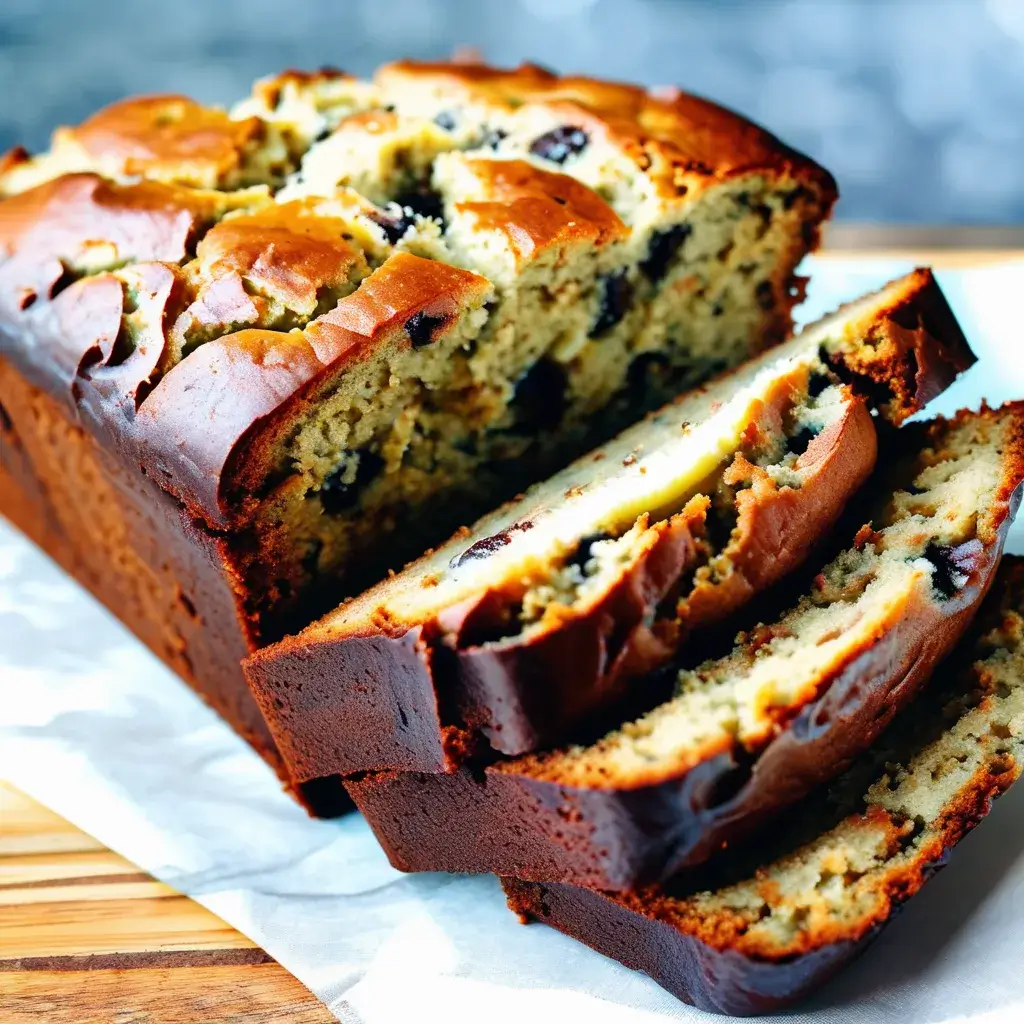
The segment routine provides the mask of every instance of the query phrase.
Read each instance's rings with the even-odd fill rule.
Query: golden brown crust
[[[346,240],[347,224],[342,219],[318,214],[314,201],[300,201],[266,207],[222,221],[205,234],[196,250],[200,279],[197,295],[173,330],[184,338],[193,330],[229,332],[260,320],[259,296],[271,297],[297,316],[310,316],[315,312],[323,289],[340,289],[348,282],[352,268],[366,265],[360,250]]]
[[[54,138],[55,148],[64,148],[81,154],[82,165],[114,178],[141,177],[211,188],[235,180],[240,168],[245,147],[259,138],[263,128],[257,118],[232,121],[225,112],[201,105],[182,95],[157,95],[134,97],[113,103],[74,128],[58,128]]]
[[[457,209],[473,214],[480,229],[503,231],[521,262],[534,257],[539,251],[571,242],[588,242],[598,245],[628,237],[628,229],[612,209],[596,192],[569,176],[546,171],[520,160],[473,160],[468,162],[470,170],[480,179],[487,199],[457,203]]]
[[[718,105],[673,88],[648,91],[636,86],[579,77],[560,77],[536,65],[525,64],[511,71],[478,64],[430,63],[403,61],[383,66],[374,78],[384,89],[407,85],[468,102],[481,102],[509,110],[533,105],[546,107],[565,124],[576,125],[603,136],[629,156],[641,172],[648,174],[662,196],[678,197],[710,180],[723,180],[734,175],[760,169],[786,174],[816,184],[829,207],[836,197],[835,183],[828,173],[746,119]]]
[[[160,382],[140,408],[135,427],[144,463],[153,467],[162,484],[209,524],[219,528],[243,520],[255,498],[254,491],[270,470],[270,463],[259,455],[275,438],[284,420],[297,409],[311,391],[385,343],[412,345],[403,327],[418,312],[441,321],[435,332],[446,331],[461,308],[482,302],[492,287],[487,280],[467,271],[405,253],[396,253],[331,310],[300,332],[245,330],[203,344],[172,369]],[[196,423],[204,424],[197,437]]]

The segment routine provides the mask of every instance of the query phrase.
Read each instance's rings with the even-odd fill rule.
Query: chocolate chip
[[[516,532],[524,532],[532,528],[534,524],[531,520],[523,520],[512,524],[505,530],[479,540],[449,562],[449,568],[456,569],[467,562],[485,558],[504,547],[512,542],[512,534]]]
[[[304,570],[309,574],[314,575],[318,572],[319,566],[319,559],[325,543],[319,538],[313,538],[309,543],[307,550],[302,559],[302,565]]]
[[[818,398],[828,387],[832,386],[832,381],[827,374],[819,372],[813,372],[809,375],[808,384],[808,395],[812,398]]]
[[[642,405],[648,400],[650,392],[661,390],[658,386],[666,376],[669,366],[669,359],[661,352],[648,352],[636,356],[629,365],[627,372],[626,389],[628,399],[632,405]]]
[[[494,128],[487,131],[482,140],[482,147],[488,147],[496,152],[502,141],[507,137],[508,133],[502,129],[498,128]]]
[[[547,359],[541,359],[516,381],[509,409],[514,417],[514,430],[528,433],[555,428],[562,419],[566,404],[567,374],[559,364]]]
[[[412,344],[413,348],[421,348],[431,343],[433,339],[432,335],[436,328],[445,323],[446,318],[430,316],[421,311],[414,314],[407,320],[404,326]]]
[[[596,319],[589,333],[590,338],[596,338],[610,330],[622,320],[632,300],[633,294],[633,285],[628,278],[625,270],[607,276],[602,279],[600,308]]]
[[[434,124],[443,130],[451,132],[457,127],[457,119],[455,115],[452,111],[445,110],[438,113],[433,119]]]
[[[933,565],[932,584],[944,599],[950,599],[956,595],[968,581],[970,577],[970,555],[963,549],[967,546],[952,547],[930,543],[925,550],[924,557]]]
[[[604,532],[599,532],[583,536],[579,542],[573,555],[566,562],[566,566],[578,566],[585,574],[585,566],[591,558],[591,546],[596,543],[612,539],[612,535]]]
[[[329,473],[321,485],[319,493],[324,513],[337,514],[351,509],[358,503],[361,491],[384,470],[385,462],[379,455],[367,449],[362,449],[349,455],[345,462]],[[343,482],[350,473],[350,463],[353,458],[357,459],[355,473],[350,483]]]
[[[443,224],[444,220],[443,200],[439,194],[426,186],[420,186],[402,193],[395,197],[395,201],[399,206],[409,209],[412,213],[437,220]]]
[[[386,210],[369,214],[369,218],[383,229],[388,242],[393,245],[399,241],[414,224],[414,217],[406,215],[400,207],[399,212],[393,213]]]
[[[662,231],[654,232],[650,238],[647,257],[639,263],[640,269],[649,280],[656,283],[662,280],[666,275],[669,265],[692,232],[691,224],[681,223]]]
[[[784,194],[783,201],[783,206],[786,211],[790,210],[797,202],[814,199],[814,195],[809,189],[801,185]]]
[[[773,309],[775,304],[775,299],[773,287],[770,281],[763,281],[758,283],[755,290],[755,296],[758,306],[764,311],[769,311]]]
[[[530,147],[530,154],[561,165],[570,157],[584,151],[590,139],[584,130],[576,126],[562,125],[534,140]]]
[[[810,444],[820,432],[807,427],[803,427],[798,432],[787,439],[787,446],[790,452],[798,456],[802,456],[807,450]]]

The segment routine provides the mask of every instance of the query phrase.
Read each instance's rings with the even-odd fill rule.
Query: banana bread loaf
[[[917,449],[916,455],[873,488],[880,507],[847,548],[820,571],[808,593],[776,620],[740,634],[733,650],[720,657],[674,671],[669,697],[593,742],[462,769],[454,774],[372,773],[345,783],[396,867],[406,870],[492,871],[504,875],[625,890],[670,877],[683,867],[701,863],[829,778],[871,743],[966,629],[996,570],[1005,537],[1024,490],[1024,402],[899,431],[901,441]],[[894,458],[896,439],[891,439],[887,457]]]
[[[556,884],[503,880],[510,907],[523,918],[544,921],[635,969],[642,970],[675,995],[708,1011],[736,1015],[772,1013],[810,991],[865,949],[904,904],[946,863],[958,841],[986,815],[992,804],[1019,777],[1024,766],[1024,559],[1006,558],[969,642],[936,672],[936,678],[871,750],[826,792],[812,798],[756,842],[722,855],[706,872],[691,872],[634,894],[623,895]]]
[[[452,770],[476,747],[517,755],[563,740],[575,724],[646,684],[630,682],[663,664],[691,634],[715,624],[792,570],[827,531],[873,467],[876,443],[871,407],[884,422],[899,423],[945,386],[972,357],[931,273],[919,270],[827,317],[792,340],[665,408],[406,569],[301,632],[259,652],[245,664],[247,675],[294,776],[301,780],[365,770]]]
[[[288,73],[263,82],[230,115],[179,96],[130,98],[54,135],[50,151],[33,157],[19,149],[0,161],[0,387],[5,438],[3,509],[21,522],[265,753],[277,757],[238,668],[241,656],[378,577],[694,381],[784,337],[800,287],[793,274],[836,198],[829,174],[741,118],[695,98],[554,75],[532,66],[506,72],[475,66],[403,64],[362,82],[338,72]]]

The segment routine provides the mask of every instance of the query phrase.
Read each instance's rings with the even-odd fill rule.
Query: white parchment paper
[[[544,926],[521,927],[508,912],[495,878],[435,875],[404,876],[391,868],[358,815],[334,822],[313,822],[285,795],[264,763],[110,615],[13,530],[0,523],[0,775],[165,882],[196,899],[261,945],[323,1000],[341,1021],[369,1024],[445,1021],[575,1022],[628,1024],[715,1019],[679,1003],[653,983]],[[953,859],[856,964],[792,1016],[797,1020],[860,1024],[885,1021],[1024,1020],[1024,782],[999,802],[982,828],[966,838]],[[982,361],[935,405],[935,411],[1024,396],[1024,263],[939,275]],[[907,269],[902,264],[820,262],[801,318],[807,320]],[[1023,523],[1011,537],[1011,549],[1024,553]]]

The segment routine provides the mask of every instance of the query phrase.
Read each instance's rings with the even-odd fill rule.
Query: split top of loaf
[[[363,584],[572,458],[690,384],[785,337],[799,289],[794,272],[836,197],[828,174],[737,115],[693,97],[554,75],[531,66],[508,72],[477,66],[402,64],[363,82],[338,72],[286,73],[263,82],[230,114],[179,96],[141,97],[116,103],[74,128],[59,128],[47,153],[11,152],[0,165],[0,311],[5,355],[172,495],[203,527],[246,536],[232,556],[254,621],[316,589]]]

